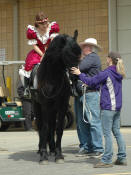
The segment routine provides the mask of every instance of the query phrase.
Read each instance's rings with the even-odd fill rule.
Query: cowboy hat
[[[95,47],[99,49],[100,51],[102,49],[100,45],[97,44],[97,40],[94,38],[88,38],[83,42],[81,42],[79,43],[81,47],[88,45],[94,46]]]

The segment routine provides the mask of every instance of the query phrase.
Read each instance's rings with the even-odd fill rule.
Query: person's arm
[[[51,25],[51,29],[49,33],[49,34],[51,41],[57,36],[59,35],[60,27],[59,29],[59,24],[55,22],[53,22],[49,25]]]
[[[72,70],[71,73],[79,76],[80,80],[84,83],[91,87],[95,87],[95,86],[100,84],[104,82],[104,80],[105,82],[108,76],[106,71],[102,71],[98,74],[92,77],[88,77],[86,74],[79,72],[81,71],[77,68],[73,67],[70,69]]]
[[[33,49],[42,57],[43,56],[43,52],[41,51],[37,45],[33,45]]]
[[[50,38],[51,40],[52,41],[55,37],[59,35],[58,33],[55,33],[51,34]]]
[[[27,33],[28,45],[34,46],[33,47],[33,49],[42,57],[43,57],[43,53],[37,45],[37,36],[35,30],[34,32],[34,27],[30,25],[28,27]]]
[[[42,51],[41,51],[37,45],[33,45],[33,49],[41,56],[40,63],[42,60],[44,55]]]
[[[104,82],[105,80],[106,82],[107,76],[108,78],[106,71],[102,71],[96,75],[92,77],[87,77],[87,75],[83,73],[80,74],[79,77],[81,81],[91,87],[94,87]]]

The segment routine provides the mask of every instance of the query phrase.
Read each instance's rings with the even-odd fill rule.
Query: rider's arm
[[[53,22],[49,25],[51,25],[51,29],[49,33],[49,34],[51,41],[58,35],[60,30],[59,25],[58,23],[54,22]]]
[[[34,27],[30,25],[28,27],[27,33],[28,45],[34,46],[33,47],[33,48],[41,57],[42,58],[43,57],[43,53],[37,45],[37,36],[35,30],[34,32]]]
[[[42,57],[43,57],[43,53],[39,48],[37,45],[33,45],[33,49]]]
[[[43,59],[44,55],[43,53],[43,56],[41,56],[40,63]]]

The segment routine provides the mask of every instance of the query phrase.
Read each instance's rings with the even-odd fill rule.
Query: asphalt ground
[[[53,161],[49,161],[49,165],[41,165],[37,162],[39,162],[39,155],[36,153],[38,148],[38,135],[36,131],[28,132],[22,131],[18,131],[0,132],[0,175],[131,175],[131,128],[122,128],[121,131],[123,135],[126,142],[127,148],[127,157],[128,165],[126,166],[115,166],[115,165],[111,168],[100,168],[96,169],[92,166],[99,160],[94,158],[84,157],[76,157],[77,154],[79,149],[78,142],[77,134],[76,130],[65,131],[63,137],[62,142],[63,152],[65,159],[65,163],[63,164],[57,164]],[[115,160],[117,152],[117,148],[115,140],[113,140],[114,152],[114,160]]]

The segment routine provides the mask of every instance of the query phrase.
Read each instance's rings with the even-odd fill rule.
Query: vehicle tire
[[[5,131],[9,128],[10,124],[8,123],[3,123],[0,118],[0,131]]]

